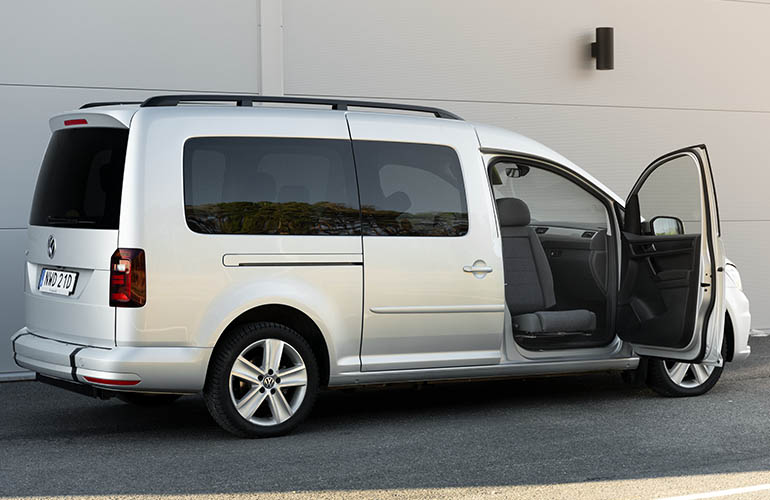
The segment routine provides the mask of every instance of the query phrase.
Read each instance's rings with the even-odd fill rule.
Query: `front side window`
[[[230,137],[202,137],[189,139],[184,145],[184,193],[187,224],[195,232],[210,234],[299,235],[360,235],[360,215],[351,145],[348,140],[283,138]]]
[[[640,212],[644,224],[649,225],[644,232],[657,235],[676,234],[701,234],[701,192],[700,167],[689,155],[683,155],[671,159],[652,171],[645,180],[638,193]]]
[[[468,232],[468,213],[461,167],[456,152],[450,147],[438,145],[373,141],[353,141],[358,174],[364,235],[377,236],[462,236]]]
[[[503,198],[518,198],[524,201],[529,208],[532,224],[559,226],[560,224],[579,225],[606,229],[607,223],[606,208],[600,200],[577,184],[566,178],[551,171],[508,160],[495,162],[490,168],[490,179],[496,199]]]

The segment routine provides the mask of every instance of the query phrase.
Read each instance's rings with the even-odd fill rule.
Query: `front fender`
[[[748,298],[741,290],[733,286],[727,286],[725,293],[726,311],[732,323],[733,335],[733,356],[732,361],[739,361],[747,358],[750,354],[751,350],[748,344],[751,327],[751,317]]]

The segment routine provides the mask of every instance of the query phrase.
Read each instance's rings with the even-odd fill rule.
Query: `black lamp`
[[[614,29],[611,27],[596,27],[596,41],[591,44],[591,56],[596,58],[596,70],[610,70],[614,69]]]

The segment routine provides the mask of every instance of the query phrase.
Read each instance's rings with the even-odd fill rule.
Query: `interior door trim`
[[[644,183],[656,169],[680,157],[690,157],[698,167],[702,193],[701,200],[706,232],[700,236],[705,238],[710,268],[705,277],[701,277],[701,292],[708,302],[705,306],[698,306],[695,322],[696,326],[700,323],[700,331],[695,331],[689,344],[681,349],[675,349],[637,343],[633,343],[636,353],[667,358],[673,353],[689,353],[699,344],[698,351],[693,359],[675,358],[686,362],[699,363],[707,356],[707,347],[709,352],[719,351],[719,348],[708,344],[710,319],[718,299],[710,290],[717,289],[716,285],[717,273],[722,269],[716,261],[718,255],[714,243],[719,240],[721,230],[719,226],[718,211],[716,204],[716,190],[713,178],[713,171],[705,144],[698,144],[673,151],[659,157],[647,166],[634,184],[626,200],[626,209],[632,197],[637,195]],[[643,235],[634,235],[631,239],[636,241],[629,241],[624,231],[627,243],[632,247],[638,244]],[[716,236],[714,235],[712,209],[716,218]],[[637,255],[637,257],[655,256],[651,255]],[[714,208],[709,196],[713,196]]]

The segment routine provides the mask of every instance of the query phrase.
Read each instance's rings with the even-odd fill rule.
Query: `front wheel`
[[[649,362],[647,383],[651,389],[662,395],[670,397],[681,397],[696,396],[704,394],[714,387],[721,376],[724,366],[720,366],[655,359],[650,359]],[[723,343],[722,358],[725,359],[725,347]]]
[[[220,426],[239,437],[271,437],[288,433],[307,417],[317,396],[319,385],[318,367],[315,357],[306,340],[292,329],[275,323],[260,322],[240,325],[233,329],[214,351],[204,391],[204,399],[211,415]]]

